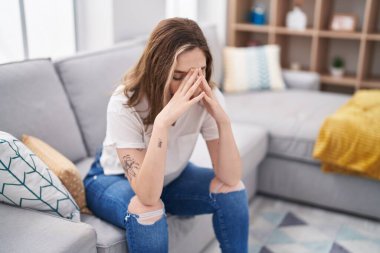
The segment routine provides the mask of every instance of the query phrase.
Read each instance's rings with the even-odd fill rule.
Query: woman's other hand
[[[168,127],[177,121],[177,119],[193,105],[201,100],[205,96],[205,92],[202,92],[193,97],[192,97],[202,82],[203,78],[198,69],[191,69],[187,74],[181,84],[179,88],[175,93],[169,102],[156,117],[155,122],[159,122],[165,126]]]
[[[230,120],[227,114],[223,109],[217,100],[205,77],[203,74],[201,74],[202,82],[201,88],[205,94],[203,98],[203,103],[206,109],[210,115],[214,118],[218,125],[219,124],[230,123]]]

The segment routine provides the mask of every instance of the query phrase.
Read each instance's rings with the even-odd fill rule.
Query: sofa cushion
[[[167,214],[168,229],[169,237],[169,252],[200,252],[205,244],[215,237],[212,229],[212,214],[193,216],[178,216]],[[95,216],[87,215],[82,215],[82,221],[92,226],[96,231],[97,237],[97,241],[96,245],[98,253],[117,252],[127,252],[126,230],[115,226],[100,219]],[[190,235],[193,240],[188,240]],[[194,241],[196,241],[196,245],[194,245]]]
[[[312,154],[314,144],[319,132],[319,129],[326,117],[334,112],[351,97],[348,95],[315,91],[289,90],[275,92],[268,91],[257,93],[252,92],[243,94],[225,94],[227,109],[233,121],[249,123],[260,125],[266,128],[269,133],[269,146],[268,151],[270,154],[298,160],[319,163],[319,162],[313,159]]]
[[[267,133],[265,129],[257,125],[252,125],[244,123],[235,122],[231,124],[235,140],[241,157],[243,161],[251,157],[255,158],[248,163],[243,163],[244,167],[244,174],[247,174],[247,170],[251,170],[255,168],[261,161],[265,156],[267,152]],[[208,168],[212,168],[212,164],[206,143],[200,135],[197,141],[196,146],[190,159],[190,161],[200,166]]]
[[[126,235],[126,231],[109,223],[102,220],[96,216],[83,214],[82,217],[82,222],[91,225],[95,229],[97,236],[97,240],[96,245],[97,249],[97,253],[118,252],[127,252]]]
[[[79,207],[81,213],[85,213],[92,214],[90,210],[87,207],[84,185],[82,179],[81,174],[73,163],[52,147],[43,141],[33,136],[23,135],[22,137],[22,141],[33,153],[37,155],[60,180],[75,200]]]
[[[19,139],[23,133],[35,136],[44,140],[58,150],[72,161],[80,160],[86,156],[86,152],[76,120],[60,81],[50,60],[48,59],[40,59],[0,65],[0,129],[10,133]]]
[[[80,221],[80,217],[79,208],[71,195],[56,175],[47,167],[45,163],[20,141],[13,136],[5,132],[0,131],[0,201],[8,203],[20,207],[34,209],[78,222]]]
[[[224,54],[224,91],[229,92],[242,92],[252,90],[285,90],[285,85],[282,74],[280,64],[280,47],[277,45],[263,45],[265,46],[251,47],[225,47],[223,52]]]
[[[96,253],[96,234],[95,229],[88,225],[81,222],[77,223],[71,222],[65,219],[48,214],[33,210],[23,209],[5,204],[0,204],[0,236],[1,240],[0,247],[0,252],[51,252],[70,253],[74,252],[89,253]]]
[[[142,53],[144,45],[143,41],[138,40],[105,50],[92,53],[80,54],[75,56],[59,60],[55,64],[72,105],[74,112],[77,116],[80,127],[82,131],[87,150],[90,156],[95,156],[97,150],[101,145],[105,136],[106,126],[106,110],[109,99],[112,93],[121,80],[123,76],[131,66],[135,64]]]

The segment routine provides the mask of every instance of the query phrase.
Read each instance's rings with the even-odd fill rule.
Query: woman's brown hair
[[[137,64],[127,72],[123,79],[124,91],[124,95],[128,97],[128,102],[124,105],[131,107],[136,106],[146,94],[149,105],[149,113],[143,120],[145,126],[152,124],[158,114],[169,101],[170,99],[169,85],[172,78],[178,55],[183,52],[198,48],[202,50],[206,59],[206,69],[205,78],[212,88],[216,85],[210,82],[212,71],[212,57],[206,40],[200,28],[197,23],[189,19],[183,18],[171,18],[160,21],[151,34],[143,53]]]

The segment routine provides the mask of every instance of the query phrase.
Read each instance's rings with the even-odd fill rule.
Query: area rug
[[[250,252],[257,253],[380,253],[380,224],[376,222],[343,214],[336,213],[320,209],[309,207],[268,198],[259,197],[253,205],[251,215],[250,238],[249,242]]]

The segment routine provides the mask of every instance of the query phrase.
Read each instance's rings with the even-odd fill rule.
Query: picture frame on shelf
[[[356,30],[358,19],[357,15],[349,13],[337,13],[335,14],[334,14],[331,20],[330,26],[330,30],[334,31],[353,32]]]

